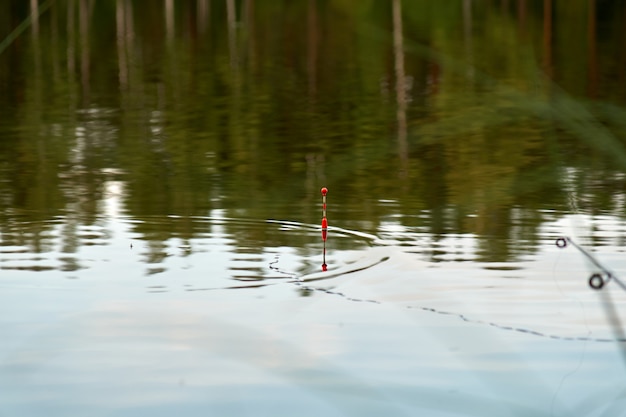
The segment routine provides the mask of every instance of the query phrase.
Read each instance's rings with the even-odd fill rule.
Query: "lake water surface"
[[[626,257],[626,51],[623,31],[626,7],[618,2],[560,1],[220,1],[157,2],[62,0],[0,5],[0,333],[0,416],[416,416],[626,416]],[[328,239],[321,240],[322,187],[327,187]],[[597,273],[603,288],[593,290],[588,281]]]

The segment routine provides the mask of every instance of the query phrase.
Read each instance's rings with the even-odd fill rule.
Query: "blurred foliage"
[[[222,208],[230,218],[287,219],[316,224],[319,220],[319,187],[328,186],[330,223],[375,233],[383,220],[392,217],[407,227],[433,234],[470,233],[485,237],[485,260],[509,260],[512,248],[501,239],[534,242],[547,210],[560,214],[572,212],[571,199],[579,199],[576,210],[624,216],[624,182],[626,125],[626,41],[623,29],[626,7],[622,2],[575,0],[403,1],[404,80],[400,80],[407,98],[406,146],[399,146],[398,100],[390,0],[222,1],[151,2],[149,7],[138,1],[57,0],[0,54],[0,228],[6,236],[16,236],[15,222],[71,217],[87,225],[105,216],[106,182],[123,181],[125,215],[138,220],[175,214],[168,222],[137,222],[137,231],[148,239],[189,238],[199,231],[193,220]],[[28,2],[13,0],[0,5],[0,40],[29,18]],[[563,182],[576,180],[575,195]],[[269,244],[270,236],[254,236],[257,241]],[[229,17],[229,2],[236,14]],[[37,247],[37,230],[31,244]]]

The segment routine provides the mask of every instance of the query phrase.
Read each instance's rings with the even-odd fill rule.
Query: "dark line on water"
[[[514,327],[487,321],[469,318],[464,314],[441,310],[430,307],[420,306],[406,306],[407,309],[416,309],[441,315],[455,316],[464,322],[488,326],[501,330],[557,340],[568,341],[598,342],[603,343],[611,342],[626,343],[626,337],[616,337],[615,339],[601,338],[596,338],[585,336],[562,336],[554,334],[544,333],[534,330],[521,327]],[[293,283],[300,286],[307,291],[312,291],[338,296],[350,302],[364,302],[376,304],[382,304],[382,302],[374,299],[363,299],[350,297],[342,292],[335,291],[327,289],[303,285],[305,282],[297,278]],[[363,270],[381,263],[389,259],[389,257],[384,257],[379,261],[366,267],[360,268],[343,273],[330,276],[329,278],[343,275]],[[280,270],[274,266],[278,261],[278,255],[275,260],[270,264],[272,269],[285,274],[290,274]],[[293,277],[297,274],[291,274]]]
[[[613,339],[601,338],[595,338],[583,336],[571,337],[545,333],[521,327],[514,327],[486,321],[469,318],[463,314],[440,310],[429,307],[417,306],[407,306],[408,309],[416,309],[441,315],[447,315],[456,316],[460,319],[465,322],[489,326],[502,330],[527,334],[539,337],[567,341],[578,341],[605,342],[626,342],[626,337],[621,337]]]

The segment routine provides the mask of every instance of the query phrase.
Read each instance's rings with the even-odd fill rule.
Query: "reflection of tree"
[[[552,77],[553,73],[552,60],[553,60],[552,51],[553,33],[552,22],[553,18],[552,11],[552,0],[544,0],[543,23],[543,49],[542,68],[548,77]]]
[[[545,74],[571,93],[613,97],[612,86],[601,75],[613,71],[613,52],[623,53],[621,39],[607,38],[606,33],[621,27],[617,18],[601,31],[594,25],[605,4],[545,2],[542,8],[525,1],[494,8],[487,2],[395,1],[391,4],[375,2],[278,2],[230,1],[163,2],[163,8],[141,8],[132,1],[101,2],[70,0],[55,4],[26,35],[33,41],[13,45],[0,58],[0,111],[20,129],[1,129],[2,204],[42,220],[68,212],[80,222],[94,222],[100,214],[106,168],[118,168],[126,185],[125,211],[133,218],[146,219],[173,214],[180,216],[161,223],[137,226],[137,231],[150,240],[157,260],[161,242],[173,237],[192,238],[199,230],[193,219],[220,207],[231,217],[294,219],[317,224],[320,178],[333,192],[333,221],[376,230],[381,219],[392,212],[377,199],[396,200],[410,226],[427,228],[432,234],[469,233],[498,239],[484,239],[486,259],[506,259],[513,249],[490,243],[514,235],[513,212],[563,207],[557,171],[564,163],[584,167],[592,161],[596,172],[606,170],[604,154],[611,154],[619,167],[620,142],[609,134],[624,131],[621,107],[600,106],[590,115],[584,103],[559,92],[555,85],[538,76],[533,49],[540,49]],[[534,242],[542,217],[523,212],[529,224],[522,232],[524,239]],[[27,8],[5,6],[2,22],[23,20]],[[622,185],[605,182],[591,191],[599,196]],[[282,244],[257,231],[256,244]],[[611,203],[598,197],[593,199],[602,207]],[[589,48],[586,55],[579,53],[580,44]],[[241,232],[236,237],[244,243],[248,238]],[[589,92],[579,87],[589,80]],[[11,219],[6,209],[3,224]],[[411,217],[422,211],[427,217]]]
[[[402,20],[402,11],[401,0],[393,0],[393,21],[394,55],[396,86],[395,86],[397,110],[396,108],[398,152],[401,161],[402,171],[407,170],[408,149],[407,138],[407,122],[406,118],[407,96],[407,81],[405,73]],[[403,175],[407,175],[403,171]]]
[[[588,93],[589,97],[594,98],[597,96],[598,80],[597,44],[596,27],[597,16],[596,15],[596,4],[595,0],[590,0],[589,5],[587,30],[588,32],[587,36],[588,52]]]

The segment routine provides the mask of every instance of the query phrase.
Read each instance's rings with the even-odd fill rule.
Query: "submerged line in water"
[[[424,311],[442,315],[447,315],[456,316],[465,322],[490,326],[502,330],[522,333],[544,338],[548,338],[556,340],[573,341],[598,342],[626,342],[626,337],[622,338],[609,339],[607,338],[595,338],[587,336],[563,336],[554,334],[544,333],[534,330],[521,327],[516,327],[504,325],[498,323],[475,319],[468,317],[464,314],[435,309],[435,308],[419,306],[407,306],[408,309],[418,309]]]
[[[494,322],[482,320],[474,319],[463,314],[422,306],[406,306],[407,309],[416,309],[440,315],[455,316],[464,322],[488,326],[502,330],[526,334],[534,336],[556,340],[569,341],[598,342],[606,343],[607,342],[613,342],[626,343],[626,337],[618,337],[614,339],[606,338],[595,338],[588,336],[565,336],[541,332],[523,327],[516,327],[504,325]],[[322,288],[307,286],[303,286],[304,290],[326,293],[326,294],[338,296],[348,301],[355,302],[364,302],[376,304],[383,304],[382,302],[374,299],[363,299],[351,297],[342,292]],[[296,281],[297,285],[302,285],[303,281]]]
[[[588,336],[565,336],[541,332],[523,327],[517,327],[505,325],[489,321],[474,319],[464,314],[422,306],[414,306],[408,305],[406,309],[418,309],[423,311],[442,315],[455,316],[464,322],[488,326],[502,330],[526,334],[534,336],[556,340],[571,341],[596,342],[619,342],[621,343],[626,342],[626,337],[617,337],[613,339],[607,338],[595,338]],[[351,297],[342,292],[322,288],[302,285],[306,282],[298,279],[294,283],[302,286],[304,290],[320,292],[341,297],[347,301],[356,302],[364,302],[376,304],[384,304],[380,301],[375,299],[364,299]],[[359,271],[381,263],[390,258],[386,257],[370,266],[345,273],[349,273]],[[343,274],[338,274],[334,276],[345,275]]]
[[[302,285],[302,281],[297,281],[296,284],[302,286],[302,289],[306,291],[312,291],[326,293],[326,294],[338,296],[348,301],[354,302],[365,303],[381,304],[381,302],[376,300],[370,299],[362,299],[358,298],[350,297],[345,294],[341,292],[331,290],[323,288],[314,287]]]
[[[558,398],[566,381],[579,371],[581,368],[587,352],[589,341],[585,341],[581,350],[578,362],[574,368],[562,376],[557,387],[556,388],[552,397],[550,409],[550,415],[554,417]],[[587,338],[592,333],[588,321],[587,314],[584,303],[577,297],[567,297],[563,291],[556,277],[556,270],[558,261],[555,261],[552,271],[552,279],[559,292],[563,298],[571,298],[577,302],[582,312],[585,326],[587,330]],[[559,340],[554,336],[550,336],[551,339]],[[559,252],[559,256],[557,259],[561,257]]]
[[[274,271],[287,277],[299,280],[297,274],[292,272],[284,271],[276,265],[278,264],[279,260],[279,254],[276,254],[274,260],[269,263],[269,268]]]
[[[476,319],[461,313],[446,311],[424,306],[405,306],[409,309],[416,309],[441,315],[455,316],[464,322],[488,326],[501,330],[520,333],[554,340],[609,343],[626,343],[626,334],[617,334],[615,338],[583,336],[566,336],[541,332],[530,328],[510,326],[491,321]],[[305,283],[319,280],[325,280],[368,269],[390,259],[388,256],[382,258],[365,266],[343,271],[328,275],[324,274],[324,278],[313,278],[306,281],[296,273],[285,271],[278,267],[279,255],[277,254],[269,266],[272,270],[293,279],[292,283],[307,291],[319,292],[340,297],[347,301],[354,302],[364,302],[376,304],[384,304],[379,300],[367,298],[356,298],[339,291],[307,285]],[[599,289],[607,282],[614,280],[622,288],[626,290],[626,287],[619,278],[605,267],[591,254],[568,237],[557,240],[557,246],[564,248],[569,242],[582,253],[605,275],[606,279],[598,274],[591,275],[590,282],[592,288]],[[597,280],[599,276],[603,284],[594,286],[593,280]],[[372,236],[357,232],[345,231],[353,235]],[[379,239],[373,235],[373,239]]]
[[[523,327],[517,327],[505,325],[496,322],[474,319],[464,314],[422,306],[414,306],[408,305],[406,309],[416,309],[440,315],[455,316],[464,322],[488,326],[501,330],[520,333],[549,339],[567,341],[600,342],[613,342],[626,343],[626,337],[606,338],[596,338],[589,336],[565,336],[554,334],[546,333]],[[364,302],[376,304],[384,304],[380,301],[375,299],[364,299],[351,297],[342,292],[316,287],[302,285],[306,282],[298,279],[294,283],[302,286],[304,290],[320,292],[341,297],[347,301],[356,302]],[[384,258],[378,262],[365,268],[358,268],[361,270],[379,264],[389,258]],[[347,273],[356,272],[357,270],[347,272]],[[335,276],[343,275],[342,273]]]

